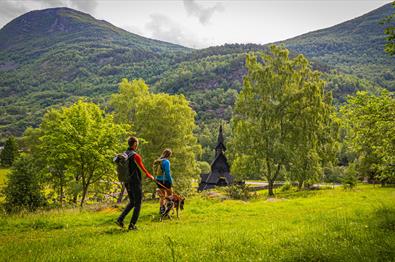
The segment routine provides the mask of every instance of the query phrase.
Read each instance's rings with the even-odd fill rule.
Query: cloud
[[[75,8],[79,10],[88,12],[89,13],[93,13],[95,10],[97,6],[97,0],[69,0],[71,4],[72,8],[74,6]]]
[[[162,14],[150,14],[150,21],[145,25],[146,29],[150,31],[152,38],[168,42],[182,45],[195,48],[200,48],[207,45],[207,44],[200,40],[195,36],[187,31],[178,23],[177,23],[168,17]]]
[[[190,16],[196,16],[202,24],[206,25],[209,21],[215,12],[220,12],[224,11],[224,6],[221,4],[217,3],[215,6],[211,7],[205,7],[199,4],[194,0],[183,0],[184,6],[187,12]]]
[[[28,11],[29,9],[23,5],[23,2],[19,2],[4,0],[0,1],[0,19],[1,25],[2,25],[14,18]]]
[[[137,34],[139,35],[143,35],[144,33],[139,27],[132,25],[124,25],[119,27],[131,33]]]
[[[35,2],[40,3],[46,6],[51,7],[61,6],[64,5],[64,1],[60,0],[34,0]]]
[[[97,6],[97,0],[22,0],[0,0],[0,26],[21,15],[29,11],[34,10],[56,7],[68,7],[76,9],[92,14],[95,10]]]

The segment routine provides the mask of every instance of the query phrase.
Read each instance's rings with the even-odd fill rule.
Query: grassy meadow
[[[221,201],[217,199],[196,195],[187,199],[185,209],[181,214],[179,220],[175,219],[158,222],[158,202],[144,202],[138,225],[139,231],[124,232],[113,223],[121,211],[113,207],[89,207],[83,210],[77,209],[66,209],[8,216],[2,215],[0,225],[0,261],[54,261],[63,260],[92,261],[252,261],[395,261],[395,189],[376,187],[369,185],[359,185],[355,190],[345,190],[340,188],[303,192],[277,194],[276,198],[268,199],[262,196],[248,202],[232,200]]]

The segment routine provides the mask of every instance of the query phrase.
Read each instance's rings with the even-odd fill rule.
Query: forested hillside
[[[49,106],[66,103],[78,96],[87,96],[98,99],[117,90],[117,84],[122,77],[151,79],[167,69],[178,52],[187,52],[187,48],[172,44],[145,38],[120,29],[104,21],[97,20],[89,15],[67,8],[56,8],[39,11],[33,11],[15,19],[0,30],[0,59],[1,133],[21,134],[27,125],[36,125],[43,114],[43,109]]]
[[[118,28],[104,21],[98,20],[87,14],[67,8],[57,8],[30,12],[13,20],[0,30],[0,133],[2,138],[9,134],[20,135],[28,125],[36,126],[47,107],[67,104],[81,96],[87,96],[98,102],[105,104],[109,95],[117,90],[117,85],[123,77],[131,79],[142,78],[149,84],[154,92],[184,93],[198,113],[198,121],[208,122],[217,118],[230,119],[231,109],[246,70],[244,66],[246,52],[265,50],[267,46],[251,44],[244,45],[234,44],[195,50],[172,44],[145,38]],[[327,89],[333,90],[336,103],[344,101],[345,95],[353,93],[357,90],[367,90],[374,91],[381,87],[393,90],[395,83],[395,60],[384,53],[384,26],[378,23],[393,11],[392,7],[388,4],[363,16],[327,29],[316,31],[282,42],[287,47],[296,53],[303,53],[309,58],[316,69],[325,72],[324,78],[328,81]]]

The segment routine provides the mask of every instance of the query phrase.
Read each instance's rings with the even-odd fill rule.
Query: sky
[[[98,19],[105,20],[130,32],[151,38],[178,44],[194,48],[201,48],[228,43],[248,43],[265,44],[283,40],[319,29],[326,28],[357,17],[391,2],[382,0],[239,0],[224,0],[220,1],[212,0],[0,0],[0,27],[2,27],[13,19],[29,11],[54,7],[61,7],[65,6],[88,13]]]

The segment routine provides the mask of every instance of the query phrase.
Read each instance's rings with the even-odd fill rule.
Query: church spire
[[[220,125],[218,138],[218,142],[216,148],[215,147],[216,153],[215,157],[216,157],[220,154],[225,152],[226,150],[226,146],[225,148],[224,141],[222,125]]]

